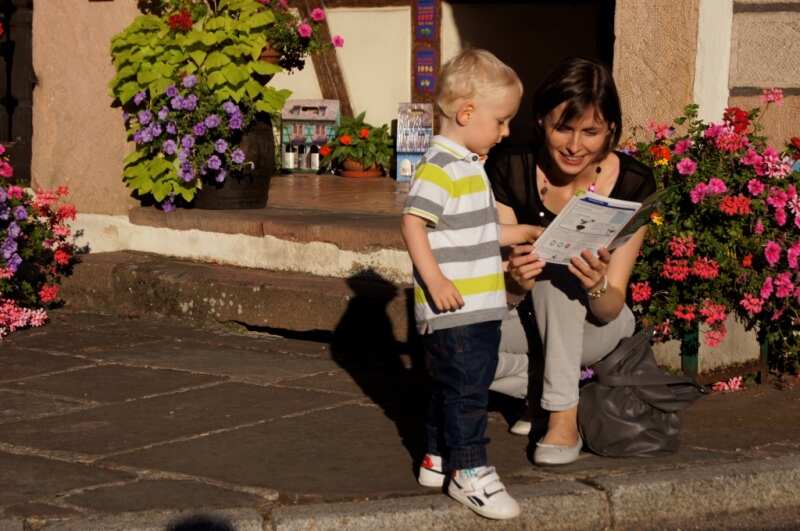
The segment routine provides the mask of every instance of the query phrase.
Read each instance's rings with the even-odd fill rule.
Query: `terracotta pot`
[[[346,177],[361,178],[380,177],[384,174],[382,166],[375,164],[368,168],[364,168],[363,164],[355,160],[347,159],[342,164],[343,168],[338,171],[339,175]]]
[[[281,57],[280,53],[268,44],[267,44],[262,51],[260,58],[263,61],[273,64],[277,65]]]

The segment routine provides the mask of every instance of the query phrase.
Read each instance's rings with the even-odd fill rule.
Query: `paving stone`
[[[339,369],[339,365],[330,360],[309,358],[304,356],[271,353],[248,350],[235,350],[225,347],[215,348],[199,341],[183,342],[162,342],[145,346],[134,346],[108,349],[92,354],[98,359],[133,365],[144,365],[154,367],[180,369],[220,376],[226,376],[257,384],[267,384],[291,378]]]
[[[31,499],[55,495],[64,491],[112,482],[133,479],[131,475],[125,473],[105,470],[91,466],[47,459],[39,457],[16,455],[0,452],[0,483],[3,487],[0,491],[0,506],[15,505],[25,503]]]
[[[0,423],[10,422],[24,419],[46,414],[61,414],[84,407],[77,402],[54,397],[49,397],[33,395],[25,393],[14,393],[7,390],[0,389]]]
[[[138,467],[154,468],[204,476],[229,482],[275,489],[286,495],[321,497],[325,499],[340,499],[355,496],[385,496],[391,494],[421,494],[427,492],[416,484],[412,455],[421,456],[422,430],[422,417],[387,418],[384,412],[374,407],[344,406],[289,419],[282,419],[248,429],[112,457],[107,461]],[[507,448],[503,452],[490,445],[490,454],[500,473],[509,473],[529,466],[519,439],[504,433],[507,426],[490,426],[490,438],[505,439]]]
[[[100,512],[109,513],[173,509],[182,510],[200,507],[207,509],[238,507],[254,507],[265,506],[270,503],[253,495],[220,488],[194,481],[151,480],[96,489],[66,498],[68,503]]]
[[[82,513],[74,509],[54,505],[45,503],[37,503],[33,502],[14,505],[6,508],[4,514],[13,517],[25,518],[48,519],[75,517],[81,515]]]
[[[222,380],[220,378],[204,375],[196,375],[181,371],[152,369],[118,366],[100,366],[54,375],[20,381],[4,385],[17,390],[33,391],[102,402],[115,402],[209,383]]]
[[[131,329],[123,332],[119,331],[104,330],[99,333],[92,329],[78,330],[61,333],[49,333],[42,335],[33,335],[16,339],[13,345],[66,354],[82,354],[96,351],[98,349],[144,344],[156,341],[153,336]]]
[[[297,388],[312,389],[345,393],[355,396],[360,396],[364,393],[361,388],[351,375],[342,370],[338,370],[323,374],[290,380],[282,383],[282,385]]]
[[[59,371],[92,364],[89,361],[65,356],[56,356],[36,351],[12,348],[8,349],[3,348],[0,352],[0,382],[5,382],[36,375]]]
[[[24,531],[24,522],[20,519],[14,519],[10,518],[6,519],[0,519],[0,531]]]
[[[213,387],[101,407],[60,416],[0,425],[0,441],[37,448],[95,454],[103,454],[134,448],[172,439],[298,412],[331,402],[331,395],[300,390],[263,387],[243,384],[224,384]]]

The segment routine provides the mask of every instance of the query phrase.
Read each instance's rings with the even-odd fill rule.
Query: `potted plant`
[[[19,328],[43,326],[47,319],[47,309],[60,304],[60,283],[63,277],[70,274],[79,254],[86,250],[77,247],[69,225],[70,221],[75,219],[76,211],[74,206],[60,202],[68,193],[67,187],[61,187],[55,191],[33,190],[15,185],[13,179],[13,170],[7,159],[4,146],[0,144],[0,339]]]
[[[311,10],[307,17],[301,17],[296,10],[290,6],[288,0],[257,0],[261,3],[271,8],[276,21],[267,28],[267,45],[262,53],[261,58],[266,61],[279,65],[289,73],[303,69],[305,65],[305,58],[310,55],[322,52],[334,47],[342,47],[344,43],[344,38],[336,34],[329,42],[322,31],[322,24],[326,17],[325,11],[321,8],[315,8]]]
[[[800,319],[800,254],[800,166],[796,162],[800,140],[782,149],[771,148],[760,134],[759,109],[747,111],[734,107],[727,109],[721,122],[708,124],[699,119],[697,105],[690,105],[683,116],[675,120],[675,126],[651,124],[649,138],[632,147],[633,153],[653,168],[660,188],[664,190],[659,214],[654,218],[631,280],[631,291],[634,310],[647,324],[654,325],[659,339],[682,339],[682,354],[696,357],[698,324],[709,346],[716,346],[726,335],[725,321],[729,313],[735,314],[748,328],[756,329],[762,345],[770,345],[771,365],[783,365],[799,361],[800,337],[797,332]],[[777,89],[764,93],[765,104],[779,103],[783,96]]]
[[[290,93],[264,84],[282,67],[259,60],[267,41],[267,29],[276,22],[273,10],[256,0],[148,0],[139,3],[144,13],[111,40],[111,53],[117,74],[110,83],[111,94],[123,109],[125,126],[136,148],[124,161],[124,181],[140,199],[153,201],[168,211],[180,203],[194,203],[207,208],[259,208],[266,203],[269,179],[274,171],[274,147],[270,117],[279,112]]]
[[[343,177],[375,177],[382,176],[389,167],[392,155],[392,138],[387,124],[376,127],[364,122],[365,111],[355,117],[343,117],[334,140],[320,148],[320,154],[324,157],[321,163],[322,167],[332,167]]]

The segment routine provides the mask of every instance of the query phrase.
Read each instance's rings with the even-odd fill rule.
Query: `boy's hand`
[[[544,228],[539,226],[529,225],[520,225],[523,229],[525,237],[525,241],[532,243],[536,241],[540,235],[544,232]]]
[[[427,285],[428,289],[433,299],[433,302],[437,310],[441,312],[454,311],[463,307],[464,303],[463,298],[453,283],[443,276]]]

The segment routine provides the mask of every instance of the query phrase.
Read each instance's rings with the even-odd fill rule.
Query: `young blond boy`
[[[426,421],[427,453],[420,469],[419,482],[425,486],[442,487],[445,469],[451,473],[448,494],[477,513],[493,519],[513,518],[519,514],[519,505],[507,492],[493,467],[487,467],[486,436],[488,392],[497,364],[501,322],[508,309],[499,247],[534,240],[541,230],[528,225],[498,225],[494,200],[482,163],[491,148],[509,134],[509,122],[518,110],[523,88],[515,72],[488,51],[474,49],[460,53],[443,66],[435,101],[442,114],[440,131],[417,169],[402,216],[402,233],[414,266],[415,317],[427,356],[432,383],[432,394]]]

